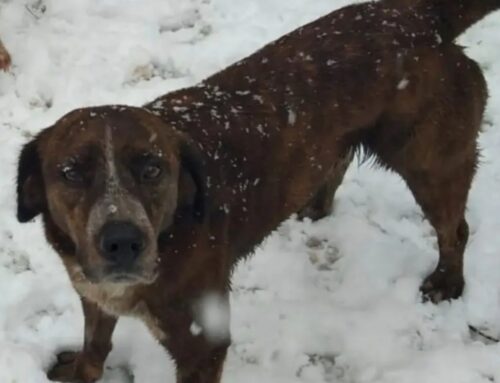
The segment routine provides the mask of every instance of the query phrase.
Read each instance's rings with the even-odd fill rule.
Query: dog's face
[[[204,192],[199,155],[191,143],[181,134],[144,109],[118,106],[110,106],[75,110],[65,116],[24,147],[19,162],[18,187],[18,218],[23,223],[40,213],[72,243],[74,254],[63,254],[66,265],[82,272],[89,281],[96,283],[151,283],[157,274],[158,253],[157,248],[159,235],[170,227],[181,204],[192,206],[193,214],[202,215]]]

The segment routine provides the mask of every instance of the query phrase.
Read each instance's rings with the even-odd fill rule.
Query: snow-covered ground
[[[481,140],[483,159],[470,196],[467,215],[471,229],[465,269],[467,286],[463,299],[437,306],[421,303],[418,288],[424,276],[433,269],[437,258],[435,235],[400,178],[368,165],[352,166],[335,198],[335,214],[317,223],[288,220],[235,272],[232,299],[232,332],[234,340],[224,371],[224,382],[255,383],[341,382],[346,383],[467,383],[500,382],[500,344],[488,344],[481,337],[471,336],[467,325],[473,325],[493,336],[500,336],[500,87],[500,13],[483,21],[460,39],[471,56],[481,63],[489,83],[491,96]],[[83,320],[79,302],[56,255],[46,245],[39,222],[23,225],[16,222],[14,186],[16,159],[22,142],[74,107],[114,102],[138,105],[168,91],[194,83],[255,50],[263,44],[308,21],[348,3],[342,0],[4,0],[0,2],[0,35],[14,57],[13,71],[0,77],[0,383],[42,383],[57,350],[81,345]],[[173,363],[139,321],[124,318],[117,328],[104,382],[174,383]]]

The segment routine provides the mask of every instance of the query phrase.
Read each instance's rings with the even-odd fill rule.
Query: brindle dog
[[[471,25],[500,6],[500,0],[387,0],[348,6],[300,28],[193,87],[170,93],[140,108],[125,106],[102,106],[73,111],[42,132],[23,148],[19,163],[18,188],[18,217],[23,223],[42,213],[47,238],[61,257],[82,300],[85,317],[85,341],[81,352],[63,352],[49,374],[50,379],[71,382],[91,382],[100,379],[118,315],[132,315],[142,318],[176,361],[178,383],[219,383],[229,341],[227,314],[216,328],[206,320],[202,304],[208,297],[223,311],[230,289],[230,273],[237,261],[245,256],[285,219],[312,201],[304,211],[318,218],[328,210],[335,187],[339,184],[352,150],[361,145],[378,157],[378,161],[402,176],[437,233],[440,257],[436,270],[423,282],[422,291],[434,301],[459,297],[463,288],[462,260],[468,229],[463,213],[477,161],[477,138],[487,97],[486,84],[479,67],[452,41]]]

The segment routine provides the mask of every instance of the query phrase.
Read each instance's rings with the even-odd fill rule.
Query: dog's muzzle
[[[125,273],[133,271],[136,265],[138,259],[144,251],[146,242],[145,236],[139,228],[130,222],[118,221],[105,223],[98,236],[99,251],[108,264],[110,272],[121,272]]]

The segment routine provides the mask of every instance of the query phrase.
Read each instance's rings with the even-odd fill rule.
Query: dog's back
[[[448,130],[463,124],[474,126],[462,140],[472,140],[482,116],[486,95],[485,83],[480,71],[452,42],[453,37],[468,25],[499,6],[499,1],[478,4],[470,0],[454,1],[408,1],[387,0],[378,2],[351,5],[310,23],[266,46],[254,54],[207,79],[197,87],[172,93],[158,99],[147,107],[181,130],[185,130],[201,144],[208,156],[214,158],[211,183],[216,206],[233,206],[238,213],[231,213],[235,230],[234,237],[243,242],[238,248],[244,253],[256,243],[291,212],[296,211],[311,194],[350,147],[362,144],[385,160],[385,164],[394,168],[390,156],[411,139],[419,121],[430,113],[449,116],[446,124],[438,129],[418,127],[423,135],[449,136]],[[267,206],[269,219],[262,223],[259,206]],[[474,106],[463,108],[457,113],[448,109],[458,108],[464,102]],[[253,183],[268,190],[256,193]],[[470,16],[462,17],[456,9],[462,9]],[[459,95],[462,84],[469,90]],[[431,140],[438,141],[438,137],[426,137]]]

